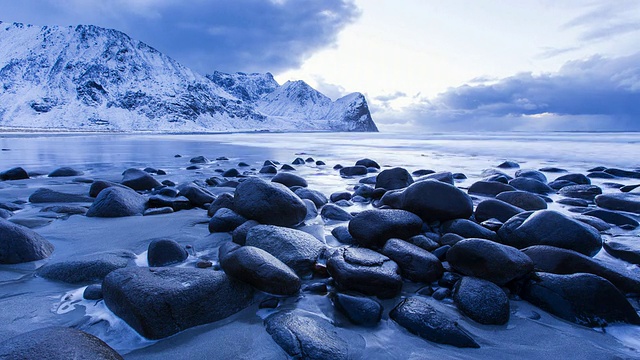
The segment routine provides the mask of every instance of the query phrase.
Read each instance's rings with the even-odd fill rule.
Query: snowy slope
[[[268,130],[322,130],[365,131],[348,113],[341,114],[339,109],[328,99],[310,105],[313,111],[302,106],[290,107],[289,98],[263,100],[282,90],[271,74],[227,74],[215,72],[207,77],[201,76],[147,45],[135,40],[118,31],[92,26],[58,27],[38,27],[20,24],[0,23],[0,128],[22,128],[118,131],[173,131],[178,132],[201,131]],[[304,91],[314,98],[319,93],[307,86]],[[368,131],[376,126],[370,120]],[[271,110],[289,108],[286,112]],[[278,105],[279,100],[287,105]]]

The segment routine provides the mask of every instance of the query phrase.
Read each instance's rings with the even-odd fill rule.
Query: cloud
[[[567,62],[558,72],[538,75],[522,73],[500,80],[490,85],[465,85],[450,89],[432,99],[413,104],[397,114],[382,111],[376,116],[384,123],[403,123],[438,130],[459,130],[463,131],[488,130],[640,130],[640,52],[626,57],[610,58],[594,56],[584,60]]]
[[[299,67],[303,61],[320,49],[335,44],[338,34],[343,28],[357,19],[361,13],[352,0],[307,0],[303,3],[292,0],[239,0],[227,1],[191,0],[187,2],[179,0],[115,0],[111,1],[91,0],[25,0],[21,1],[1,0],[3,21],[31,23],[35,25],[63,25],[92,24],[121,30],[134,38],[141,40],[201,73],[210,73],[216,70],[232,72],[239,71],[277,72]]]
[[[604,0],[587,4],[588,9],[578,16],[565,23],[561,28],[562,30],[575,29],[579,29],[581,32],[579,39],[586,42],[593,41],[604,41],[620,35],[640,30],[639,20],[639,14],[637,10],[638,5],[636,0],[618,0],[614,1]]]

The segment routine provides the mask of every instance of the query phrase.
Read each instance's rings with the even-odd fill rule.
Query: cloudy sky
[[[468,131],[473,130],[640,130],[640,1],[634,0],[473,0],[188,0],[0,0],[0,20],[45,25],[93,24],[117,29],[147,43],[201,73],[215,71],[272,72],[280,83],[290,79],[302,79],[334,99],[354,91],[365,92],[376,122],[382,130]]]

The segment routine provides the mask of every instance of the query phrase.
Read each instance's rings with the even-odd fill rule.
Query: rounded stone
[[[460,311],[473,320],[481,324],[490,325],[502,325],[508,322],[510,315],[510,310],[509,299],[503,290],[495,284],[486,280],[472,277],[464,277],[454,286],[453,295],[454,302]]]
[[[186,249],[174,240],[168,239],[155,239],[150,242],[148,248],[147,259],[150,267],[161,267],[183,262],[188,256]]]
[[[366,210],[357,214],[349,223],[349,232],[360,245],[367,247],[382,247],[388,239],[393,238],[406,239],[419,234],[422,228],[422,220],[414,214],[408,211],[392,209],[379,209],[377,210]]]
[[[262,180],[255,178],[251,178],[239,184],[235,191],[234,198],[234,210],[245,218],[255,220],[261,223],[266,224],[284,226],[292,226],[301,223],[305,218],[307,213],[307,209],[303,201],[289,189],[283,185],[276,183],[268,183]]]
[[[454,186],[449,184],[434,180],[423,180],[415,183],[406,188],[402,194],[402,209],[409,211],[417,215],[425,221],[445,221],[460,218],[468,218],[472,215],[473,209],[473,204],[471,198],[461,190]]]

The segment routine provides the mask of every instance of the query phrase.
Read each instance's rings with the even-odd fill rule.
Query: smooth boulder
[[[120,217],[142,215],[146,208],[147,200],[141,195],[130,189],[118,187],[108,187],[100,192],[85,215],[88,217]]]
[[[43,278],[75,284],[80,283],[89,283],[102,281],[111,271],[133,265],[136,255],[132,252],[125,250],[114,250],[112,251],[104,252],[72,257],[64,260],[48,264],[40,268],[37,273]]]
[[[640,214],[640,194],[628,193],[615,193],[613,194],[605,194],[599,195],[595,197],[595,202],[599,207],[610,210],[616,210],[629,212],[637,214]]]
[[[29,198],[29,202],[34,203],[56,203],[79,202],[92,202],[95,200],[93,198],[79,194],[62,193],[51,189],[45,188],[38,188]]]
[[[48,177],[63,177],[78,176],[83,175],[83,172],[81,171],[76,170],[70,167],[61,167],[54,170],[48,174]]]
[[[271,182],[279,183],[288,187],[298,186],[303,187],[307,187],[308,185],[307,181],[303,178],[297,175],[289,173],[283,173],[279,173],[271,179]]]
[[[382,249],[382,253],[397,263],[401,270],[401,274],[405,278],[415,282],[419,282],[430,283],[439,279],[444,274],[444,269],[439,259],[429,252],[421,248],[406,241],[398,239],[389,239]]]
[[[170,239],[153,239],[148,246],[147,258],[149,266],[154,267],[161,267],[170,265],[180,263],[186,260],[188,256],[188,253],[185,248],[174,240]]]
[[[412,184],[414,181],[410,173],[404,168],[396,167],[397,168],[388,169],[384,170],[377,175],[376,179],[375,188],[382,188],[388,190],[402,189]]]
[[[341,293],[337,293],[333,299],[334,306],[342,313],[353,323],[357,325],[368,326],[374,326],[380,322],[383,310],[382,305],[377,301],[368,297],[356,296]]]
[[[464,277],[454,285],[453,294],[453,299],[455,304],[460,311],[473,320],[481,324],[490,325],[502,325],[508,322],[510,315],[510,310],[509,299],[503,290],[495,284],[486,280],[472,277]]]
[[[404,210],[388,209],[380,209],[376,210],[366,210],[359,213],[348,224],[349,232],[353,237],[361,246],[370,247],[382,247],[388,239],[392,238],[407,239],[420,233],[422,226],[422,220],[415,214]]]
[[[525,210],[498,199],[487,199],[480,202],[477,206],[475,212],[475,217],[476,221],[481,222],[491,219],[496,219],[504,223],[514,216],[525,211]]]
[[[425,221],[445,221],[460,218],[469,218],[473,211],[473,206],[471,198],[461,190],[452,185],[435,180],[426,180],[416,182],[405,189],[402,193],[402,209],[412,212],[417,215]]]
[[[257,178],[251,178],[240,183],[237,187],[234,194],[234,211],[248,219],[252,219],[264,224],[283,226],[292,226],[301,223],[305,218],[307,213],[307,209],[303,201],[289,189],[283,185],[276,183],[269,183]]]
[[[0,264],[16,264],[44,259],[50,256],[55,247],[46,239],[36,232],[20,225],[15,224],[4,219],[0,219]]]
[[[0,172],[0,180],[6,181],[7,180],[16,180],[29,179],[29,176],[27,172],[21,167],[16,167]]]
[[[539,196],[525,191],[506,191],[508,192],[503,192],[496,195],[496,199],[506,202],[512,205],[527,211],[531,211],[547,209],[547,205],[546,201]]]
[[[143,191],[150,190],[161,187],[163,185],[153,177],[146,172],[142,170],[134,168],[131,168],[124,171],[122,180],[121,184],[131,188],[132,189],[138,191]]]

